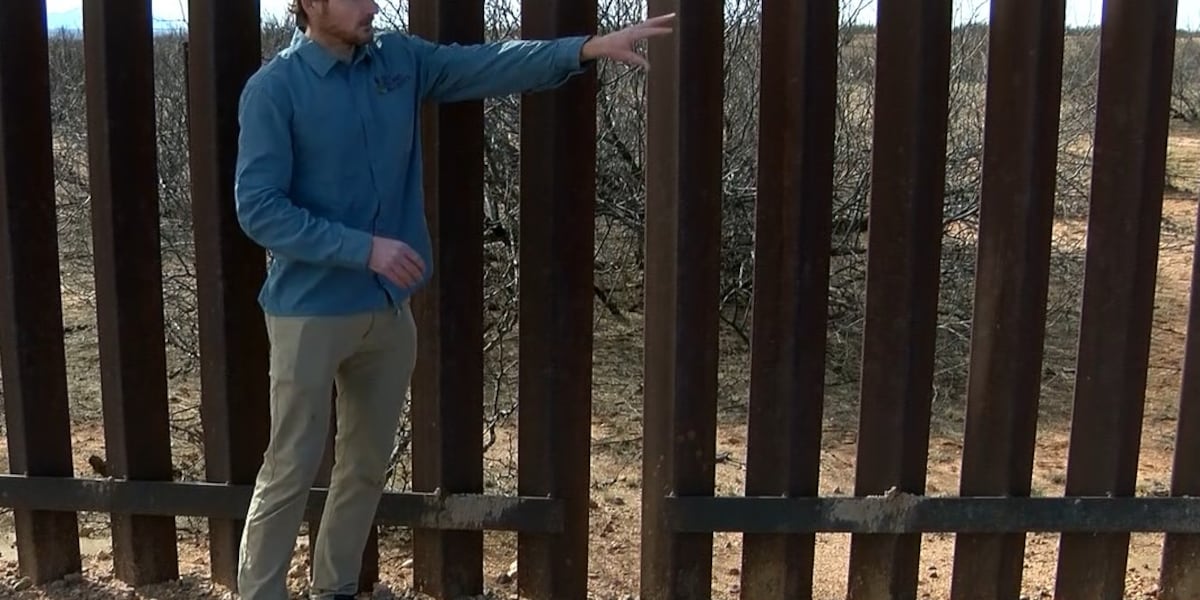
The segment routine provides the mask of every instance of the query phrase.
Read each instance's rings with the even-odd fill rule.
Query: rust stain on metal
[[[834,504],[826,513],[830,519],[857,523],[865,529],[881,531],[898,529],[911,520],[914,509],[920,504],[921,496],[899,491],[894,487],[881,495],[868,495],[867,499],[881,499],[881,502],[847,502]]]

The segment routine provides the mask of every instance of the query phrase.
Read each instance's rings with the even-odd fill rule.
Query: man
[[[313,599],[352,599],[364,547],[375,514],[416,355],[416,331],[408,300],[432,274],[430,238],[424,218],[418,123],[420,103],[455,101],[554,88],[602,57],[642,67],[648,66],[633,48],[639,40],[671,33],[671,14],[606,35],[464,46],[436,44],[401,34],[375,34],[372,21],[379,9],[373,0],[296,0],[291,7],[299,28],[290,45],[248,80],[241,98],[239,150],[236,173],[236,209],[242,229],[270,254],[267,278],[259,296],[270,342],[270,440],[252,497],[241,546],[238,586],[244,600],[285,600],[286,576],[307,498],[322,457],[330,419],[330,390],[335,382],[338,391],[335,465],[313,562]]]

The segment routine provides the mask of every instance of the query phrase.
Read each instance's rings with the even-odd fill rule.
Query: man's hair
[[[303,31],[307,30],[308,22],[307,14],[302,4],[302,0],[291,0],[289,11],[295,19],[298,28]]]

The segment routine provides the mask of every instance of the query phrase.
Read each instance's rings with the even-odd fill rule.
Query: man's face
[[[373,37],[373,19],[380,9],[374,0],[305,0],[310,27],[326,35],[330,35],[349,45],[360,45],[370,42]]]

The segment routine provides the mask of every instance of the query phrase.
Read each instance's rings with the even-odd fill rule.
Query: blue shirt
[[[240,128],[235,187],[237,218],[246,235],[268,251],[268,270],[258,301],[266,313],[285,316],[346,314],[396,306],[427,282],[434,268],[424,208],[419,123],[422,102],[450,102],[554,88],[584,69],[579,57],[585,36],[546,41],[511,41],[472,45],[437,44],[399,33],[379,34],[372,43],[358,48],[350,61],[342,61],[297,30],[291,44],[247,80],[239,105]],[[427,268],[421,283],[403,290],[367,268],[373,234],[403,241],[421,255]]]

